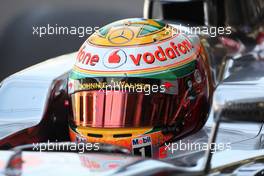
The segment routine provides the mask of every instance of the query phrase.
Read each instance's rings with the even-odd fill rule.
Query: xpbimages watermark
[[[185,25],[183,25],[179,24],[174,31],[174,33],[183,33],[187,34],[202,35],[207,35],[211,37],[217,37],[223,35],[230,35],[232,33],[232,29],[231,26],[222,27],[210,26],[190,26],[189,24]]]
[[[209,144],[205,142],[193,142],[188,140],[187,142],[183,142],[180,140],[179,142],[171,143],[165,143],[165,149],[166,151],[170,151],[172,153],[179,151],[201,151],[212,150],[214,153],[218,151],[231,150],[231,143],[215,143]]]
[[[84,37],[88,36],[98,30],[100,28],[97,26],[93,27],[89,26],[60,26],[57,24],[54,25],[48,24],[45,26],[32,26],[32,34],[37,36],[41,38],[42,37],[50,35],[75,35],[79,37]],[[189,24],[185,25],[183,25],[179,24],[174,32],[175,33],[195,34],[198,35],[208,35],[211,37],[216,37],[220,35],[229,35],[233,32],[232,31],[230,26],[225,27],[205,26],[190,26]]]
[[[143,82],[135,82],[119,81],[111,80],[111,82],[97,82],[83,83],[79,85],[78,90],[99,90],[99,92],[106,93],[106,94],[115,92],[132,93],[144,93],[144,95],[149,95],[153,93],[160,93],[177,94],[178,92],[178,82],[176,81],[162,81],[158,84],[154,84]]]
[[[45,26],[32,26],[32,34],[37,36],[41,38],[42,37],[50,35],[75,35],[81,38],[81,37],[85,37],[93,33],[97,30],[99,29],[99,27],[83,26],[59,26],[58,24],[52,25],[48,24]]]
[[[158,85],[154,84],[154,85],[142,83],[128,83],[124,81],[120,81],[114,82],[114,81],[110,84],[105,84],[105,85],[101,87],[99,91],[106,92],[106,93],[114,91],[115,92],[120,92],[139,93],[144,93],[145,95],[149,95],[152,93],[156,93],[158,92],[163,93],[167,90],[166,89],[165,85]]]
[[[47,141],[46,143],[33,143],[33,151],[45,152],[46,151],[70,151],[74,152],[83,153],[86,151],[96,151],[100,150],[100,144],[98,143],[79,142],[74,142],[76,143],[70,142],[60,143],[56,142],[58,141],[54,142]]]

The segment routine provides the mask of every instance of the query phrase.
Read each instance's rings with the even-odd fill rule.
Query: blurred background
[[[73,1],[53,0],[1,0],[0,5],[0,81],[9,75],[29,66],[53,57],[72,52],[78,50],[80,46],[86,39],[90,35],[86,35],[83,37],[79,37],[79,35],[45,35],[39,38],[39,35],[33,34],[33,27],[47,26],[47,24],[54,26],[61,26],[72,27],[70,26],[101,27],[110,22],[120,19],[134,17],[142,17],[143,7],[144,0],[77,0]]]

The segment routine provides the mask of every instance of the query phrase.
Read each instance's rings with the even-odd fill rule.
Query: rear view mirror
[[[257,83],[253,82],[242,83],[236,82],[225,82],[217,87],[214,93],[213,104],[213,110],[215,121],[235,122],[264,122],[264,92],[263,85]]]
[[[254,61],[250,56],[244,56],[246,57],[241,57],[234,62],[240,63],[242,62],[244,64],[234,65],[232,69],[234,70],[239,67],[239,69],[233,73],[222,82],[216,89],[214,93],[213,109],[215,120],[226,121],[257,122],[264,122],[264,72],[263,70],[264,62]]]
[[[225,83],[218,86],[214,94],[213,109],[215,121],[235,122],[264,122],[264,93],[263,86],[250,84],[229,84]]]

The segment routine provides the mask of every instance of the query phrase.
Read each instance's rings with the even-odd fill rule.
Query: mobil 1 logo
[[[141,137],[132,139],[132,147],[133,153],[134,155],[138,155],[144,157],[151,157],[152,155],[152,146],[151,137],[149,136],[143,136]]]

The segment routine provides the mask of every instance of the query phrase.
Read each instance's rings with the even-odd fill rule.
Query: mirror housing
[[[264,97],[262,100],[254,99],[247,99],[236,101],[231,101],[226,103],[221,112],[221,121],[235,121],[252,122],[256,122],[260,123],[264,122]]]
[[[223,81],[216,89],[214,93],[213,104],[213,108],[214,116],[216,121],[218,120],[228,122],[236,121],[239,122],[264,122],[264,72],[263,70],[264,62],[256,61],[251,61],[248,65],[241,68],[236,72],[235,72]]]

